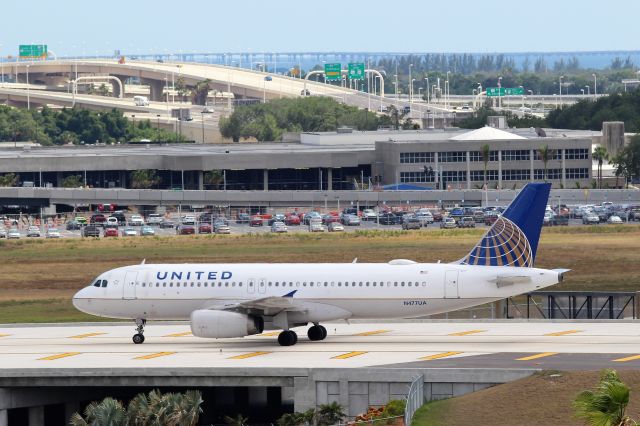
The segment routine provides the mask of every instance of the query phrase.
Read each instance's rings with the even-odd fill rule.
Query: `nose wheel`
[[[135,322],[137,326],[136,330],[137,332],[138,333],[134,334],[132,339],[135,345],[136,344],[140,344],[144,343],[145,339],[144,334],[144,327],[146,323],[146,319],[136,319]]]
[[[327,337],[327,332],[326,328],[318,324],[316,324],[308,329],[308,336],[309,340],[314,341],[318,341],[323,340]]]
[[[278,337],[278,343],[282,346],[291,346],[296,344],[298,339],[297,334],[293,331],[289,330],[285,330],[280,333]]]

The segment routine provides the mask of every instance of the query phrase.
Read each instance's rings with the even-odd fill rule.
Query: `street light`
[[[585,90],[584,89],[580,89],[581,91],[582,96],[584,96],[585,92]]]
[[[30,108],[30,97],[29,78],[29,69],[30,65],[26,65],[26,74],[27,92],[27,103],[28,111]]]
[[[157,120],[157,130],[159,130],[159,124],[160,118],[160,114],[156,114]]]
[[[430,100],[429,91],[430,93],[429,86],[430,88],[429,82],[429,78],[427,77],[423,78],[426,80],[426,93],[427,98],[426,100],[428,105]]]
[[[502,78],[501,75],[498,79],[498,106],[500,109],[502,105],[501,100],[501,82]]]
[[[590,86],[588,85],[584,86],[587,88],[587,93],[590,97]]]
[[[204,111],[201,111],[201,115],[202,129],[202,142],[204,145],[205,141],[205,134],[204,117]]]
[[[597,98],[597,77],[595,73],[592,74],[592,75],[594,79],[594,97]]]
[[[522,102],[522,107],[524,111],[525,103],[524,88],[523,86],[519,86],[520,89],[523,89]]]
[[[412,100],[412,91],[411,86],[412,74],[412,70],[413,64],[409,64],[409,80],[410,84],[409,93],[409,101],[411,104]]]
[[[411,79],[410,84],[411,88],[410,86],[410,103],[412,103],[412,99],[414,88],[414,84],[415,78],[413,79]]]
[[[398,94],[398,74],[394,74],[395,80],[395,92],[396,100],[398,100],[399,99]]]
[[[423,87],[420,87],[418,88],[419,92],[419,97],[420,99],[422,95],[421,94],[422,89],[423,91]]]

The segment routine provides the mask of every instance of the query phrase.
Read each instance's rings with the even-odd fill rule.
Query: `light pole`
[[[157,130],[159,130],[159,124],[160,118],[160,114],[156,114],[157,120]]]
[[[426,100],[428,105],[430,100],[429,94],[430,90],[429,89],[430,87],[429,82],[429,78],[427,77],[423,78],[426,80],[426,91],[425,91],[427,99]]]
[[[524,90],[523,86],[519,86],[520,89],[522,89],[522,94],[523,92],[522,99],[522,105],[523,111],[524,113],[525,101]]]
[[[449,75],[452,72],[448,71],[446,73],[446,80],[445,84],[446,92],[446,106],[448,109],[450,101],[450,96]]]
[[[4,59],[2,54],[0,52],[0,78],[2,83],[4,83]],[[0,44],[0,49],[2,48],[2,44]]]
[[[421,93],[423,89],[423,87],[420,87],[418,88],[419,92],[419,96],[420,100],[422,98],[422,94]]]
[[[562,97],[561,99],[562,93],[562,81],[564,77],[565,76],[560,76],[559,81],[559,91],[560,105],[561,108],[562,104]]]
[[[498,79],[498,107],[501,108],[502,106],[501,97],[501,82],[502,78],[501,75]]]
[[[581,95],[584,96],[585,92],[585,90],[584,89],[580,89],[581,91]]]
[[[412,100],[412,91],[411,86],[412,74],[412,70],[413,64],[409,64],[409,81],[410,85],[409,90],[409,101],[411,104]]]
[[[529,90],[527,91],[529,95],[531,98],[530,100],[531,110],[533,113],[533,91],[531,90]]]
[[[202,142],[204,145],[205,141],[205,134],[204,117],[204,111],[201,111],[201,115],[202,129]]]
[[[588,85],[584,86],[587,88],[587,93],[590,97],[590,86]]]
[[[397,101],[399,99],[398,92],[398,74],[394,74],[395,80],[395,95]]]
[[[592,75],[594,79],[594,98],[597,98],[597,77],[595,73],[592,74]]]
[[[27,103],[28,111],[30,108],[30,97],[29,78],[29,69],[30,65],[26,65],[26,74],[27,92]]]
[[[410,84],[411,87],[410,88],[411,95],[410,96],[410,103],[412,103],[412,100],[414,88],[414,83],[415,79],[411,79]]]

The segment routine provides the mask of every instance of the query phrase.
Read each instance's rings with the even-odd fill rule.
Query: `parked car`
[[[326,225],[337,222],[340,223],[341,220],[339,216],[330,214],[327,214],[322,216],[322,222]]]
[[[274,214],[268,221],[268,225],[270,226],[274,224],[272,223],[278,222],[282,222],[284,223],[286,219],[284,214],[276,213],[278,214]]]
[[[87,221],[86,217],[82,216],[77,216],[73,219],[82,226],[83,226],[87,225]]]
[[[176,227],[176,234],[181,235],[190,235],[195,234],[195,226],[191,225],[181,224]]]
[[[621,224],[623,223],[622,219],[619,216],[613,215],[607,219],[607,223],[610,224]]]
[[[45,238],[49,239],[53,239],[60,238],[61,236],[60,231],[56,228],[49,228],[46,233],[45,236]]]
[[[26,235],[28,237],[40,237],[41,235],[39,227],[35,226],[29,226],[27,230]]]
[[[214,232],[217,234],[230,234],[231,230],[228,224],[225,224],[224,222],[220,222],[214,225]]]
[[[475,228],[475,221],[474,217],[470,216],[463,216],[463,217],[459,219],[457,224],[459,228]]]
[[[452,229],[457,227],[457,224],[454,218],[448,217],[444,218],[440,224],[440,228],[443,229]]]
[[[321,220],[314,220],[310,222],[309,229],[310,232],[325,232],[326,229],[324,224],[323,224]]]
[[[129,220],[129,226],[141,226],[145,225],[144,220],[141,215],[132,215]]]
[[[428,211],[417,211],[415,217],[421,222],[422,226],[426,226],[429,224],[434,222],[434,219],[432,214]]]
[[[273,224],[271,226],[271,232],[276,233],[284,233],[288,232],[288,229],[284,222],[273,222]]]
[[[159,223],[159,227],[162,229],[170,228],[174,228],[175,227],[175,223],[172,221],[167,219],[163,219],[162,222]]]
[[[489,226],[493,225],[500,215],[497,211],[492,211],[484,212],[484,221],[485,225]]]
[[[100,228],[96,225],[87,225],[82,228],[82,237],[100,237]]]
[[[138,235],[138,234],[135,228],[131,227],[124,227],[126,228],[122,229],[121,234],[124,237],[134,237]]]
[[[143,236],[154,236],[155,234],[155,229],[148,225],[144,225],[146,226],[142,226],[140,230],[140,235]]]
[[[0,227],[0,238],[6,238],[7,236],[7,231],[4,227]]]
[[[103,225],[104,228],[118,228],[119,224],[118,218],[111,216],[107,218]]]
[[[543,217],[543,226],[550,226],[551,224],[552,218],[553,220],[554,214],[551,212],[545,212],[544,216]]]
[[[194,215],[183,215],[181,219],[181,223],[184,225],[195,225],[196,221],[196,219]],[[209,219],[205,221],[210,221],[210,219]]]
[[[254,226],[263,226],[264,224],[263,218],[262,217],[258,215],[253,215],[255,216],[252,216],[249,222],[249,226],[253,227]]]
[[[198,227],[198,233],[201,234],[211,234],[212,232],[212,226],[208,223],[200,223]]]
[[[403,219],[402,225],[402,229],[405,230],[415,229],[419,229],[422,227],[422,223],[420,219],[416,216],[405,216]]]
[[[600,223],[600,219],[598,215],[592,212],[587,213],[583,214],[582,219],[583,224],[598,224]]]
[[[389,212],[379,215],[378,219],[380,224],[385,225],[394,225],[398,223],[399,218],[395,215],[392,213]]]
[[[163,219],[162,215],[156,213],[152,213],[148,215],[147,220],[147,224],[151,226],[158,226],[163,220]]]
[[[251,218],[251,216],[247,213],[241,212],[237,214],[236,219],[236,223],[249,223]]]
[[[434,222],[439,222],[443,220],[443,216],[441,211],[435,209],[430,211],[434,219]]]
[[[284,221],[287,226],[296,226],[301,224],[301,220],[299,216],[296,214],[287,214],[289,215],[285,215],[285,221]]]
[[[305,225],[309,225],[310,221],[315,218],[316,219],[322,219],[322,215],[319,212],[315,211],[311,211],[307,213],[306,213],[303,218],[303,221]]]
[[[475,222],[476,223],[484,223],[485,214],[484,213],[482,210],[474,210],[473,214],[473,218]]]
[[[119,210],[113,212],[110,217],[114,217],[118,220],[119,224],[119,225],[123,226],[126,225],[126,217],[123,211]]]
[[[82,225],[78,222],[76,220],[72,220],[66,223],[66,230],[80,230],[82,227]]]
[[[98,213],[100,214],[93,214],[90,219],[89,223],[104,226],[105,221],[106,223],[107,218],[104,214]]]
[[[551,226],[568,226],[569,224],[569,216],[567,215],[555,215],[551,220]]]
[[[360,226],[361,222],[359,217],[356,215],[352,214],[348,214],[343,216],[342,223],[347,226]]]
[[[339,222],[330,222],[328,226],[328,231],[331,232],[339,232],[344,231],[344,226]]]
[[[12,228],[8,231],[6,239],[20,239],[21,235],[18,229],[16,228]]]
[[[105,228],[103,235],[105,237],[118,237],[118,229],[116,228]]]
[[[364,209],[362,212],[361,220],[366,221],[374,221],[377,219],[377,215],[375,211],[371,209]]]

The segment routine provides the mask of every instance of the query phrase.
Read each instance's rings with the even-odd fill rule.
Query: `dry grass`
[[[472,424],[477,425],[516,425],[520,426],[557,425],[581,425],[585,423],[574,418],[572,403],[578,393],[587,389],[593,389],[599,380],[600,372],[592,371],[588,372],[546,372],[523,379],[451,399],[427,404],[417,413],[412,424],[419,426],[433,425],[448,426]],[[620,371],[621,378],[631,389],[631,397],[627,413],[637,420],[640,409],[640,371]]]
[[[238,236],[206,236],[160,237],[129,239],[73,239],[53,241],[37,240],[0,241],[0,301],[17,300],[67,299],[76,291],[86,285],[97,275],[111,268],[139,263],[143,259],[150,263],[220,262],[351,262],[356,256],[360,262],[384,262],[396,258],[406,258],[421,262],[452,261],[463,257],[483,233],[479,230],[461,230],[447,232],[433,231],[423,232],[373,231],[344,234],[296,234],[286,235],[258,234]],[[640,268],[632,267],[640,262],[640,226],[544,229],[535,266],[546,268],[572,268],[564,283],[555,287],[559,290],[604,290],[635,291],[640,277]]]

